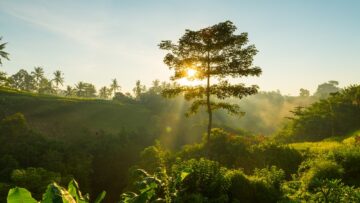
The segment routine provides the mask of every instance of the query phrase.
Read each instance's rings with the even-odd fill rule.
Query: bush
[[[197,198],[198,194],[201,194],[206,202],[211,200],[216,202],[217,201],[227,200],[227,191],[230,185],[229,179],[225,177],[226,168],[220,167],[219,163],[212,161],[204,159],[197,160],[193,159],[179,164],[173,167],[173,172],[176,174],[180,173],[183,171],[192,171],[183,181],[179,186],[179,192],[178,201],[182,202],[186,202],[190,199]],[[177,175],[173,175],[176,177]]]
[[[290,175],[296,172],[303,159],[302,155],[296,150],[287,146],[274,143],[268,143],[266,144],[262,144],[254,146],[251,150],[252,156],[252,160],[256,160],[255,161],[254,167],[261,168],[274,165],[284,170],[289,179]]]
[[[344,168],[344,172],[343,179],[346,184],[353,185],[359,188],[360,184],[360,148],[359,146],[355,146],[351,147],[347,146],[336,150],[331,154],[331,158],[333,159]]]
[[[48,184],[52,183],[53,182],[60,182],[61,178],[60,174],[54,172],[48,171],[42,168],[29,168],[25,169],[17,169],[12,172],[11,177],[12,180],[14,184],[20,187],[24,187],[30,190],[33,194],[33,195],[36,199],[40,199]]]
[[[333,161],[325,159],[316,159],[312,161],[307,163],[306,162],[307,167],[303,167],[303,168],[307,168],[303,174],[301,179],[303,182],[305,189],[309,190],[310,192],[314,190],[317,186],[318,188],[322,180],[331,179],[340,179],[344,173],[344,170],[340,165]]]
[[[240,202],[249,203],[253,202],[254,192],[251,188],[252,188],[252,184],[248,177],[240,170],[229,170],[226,175],[229,180],[230,178],[230,186],[228,190],[229,201],[232,202]]]

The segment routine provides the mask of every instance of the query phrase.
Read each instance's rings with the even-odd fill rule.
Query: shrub
[[[249,203],[253,202],[254,192],[251,188],[252,188],[252,184],[248,177],[240,170],[229,170],[226,175],[227,177],[230,181],[230,186],[228,190],[229,201],[232,202],[240,202]]]
[[[191,172],[178,187],[179,192],[178,201],[183,202],[200,194],[204,197],[206,201],[210,200],[214,201],[218,201],[227,199],[227,191],[230,185],[229,179],[225,177],[226,168],[220,167],[219,163],[212,161],[204,159],[197,160],[193,159],[179,164],[173,167],[173,172],[176,174],[180,173],[183,171],[191,171]],[[178,176],[177,174],[173,176]]]
[[[357,186],[357,187],[360,186],[360,148],[359,146],[355,146],[351,147],[347,146],[336,150],[331,154],[331,158],[333,159],[344,168],[344,172],[343,179],[346,184]]]
[[[61,178],[60,174],[54,172],[48,171],[42,168],[28,168],[26,169],[17,169],[12,172],[11,177],[11,178],[15,185],[22,187],[28,188],[33,194],[33,195],[36,199],[40,199],[48,184],[52,183],[53,182],[60,182]]]
[[[302,179],[304,186],[307,190],[312,191],[317,187],[319,186],[321,181],[323,180],[330,179],[337,179],[341,178],[344,173],[344,170],[340,165],[333,161],[325,159],[316,159],[308,163],[307,170],[305,168],[305,172],[302,175],[301,181]]]
[[[274,143],[267,143],[263,144],[255,145],[251,150],[252,158],[255,162],[254,167],[261,168],[274,165],[284,170],[289,179],[290,175],[296,172],[303,159],[302,155],[296,150],[287,146]]]

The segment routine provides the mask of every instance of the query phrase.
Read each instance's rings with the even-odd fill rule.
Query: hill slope
[[[62,136],[70,133],[75,133],[82,130],[96,131],[101,130],[112,133],[116,133],[123,130],[147,129],[150,124],[149,120],[151,116],[150,112],[141,105],[125,103],[120,103],[103,100],[89,99],[69,98],[34,94],[4,89],[0,89],[0,118],[19,112],[23,113],[27,119],[30,126],[43,133],[54,136]]]

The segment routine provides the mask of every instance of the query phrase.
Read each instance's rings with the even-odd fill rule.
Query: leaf
[[[70,195],[74,198],[75,198],[77,203],[86,203],[89,201],[86,201],[86,200],[82,195],[77,182],[73,179],[72,179],[68,185],[68,191]]]
[[[36,200],[32,198],[31,193],[27,190],[23,188],[20,188],[17,187],[10,189],[7,197],[7,203],[37,203],[37,201]]]
[[[191,173],[187,172],[183,171],[182,173],[181,171],[180,178],[181,176],[181,181],[182,181]]]
[[[104,191],[103,190],[99,196],[98,196],[94,202],[95,203],[100,203],[105,197],[106,196],[106,192]]]
[[[76,203],[76,202],[73,198],[68,191],[63,188],[59,186],[55,183],[51,183],[53,184],[48,185],[47,189],[44,195],[43,196],[43,201],[42,199],[41,203]]]

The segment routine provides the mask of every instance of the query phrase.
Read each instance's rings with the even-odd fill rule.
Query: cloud
[[[42,4],[16,4],[13,2],[3,2],[1,7],[7,9],[0,9],[4,12],[14,17],[24,21],[37,27],[50,31],[54,33],[68,38],[73,40],[78,43],[88,46],[92,48],[99,48],[101,45],[101,39],[98,37],[105,33],[101,32],[104,28],[103,24],[92,21],[90,22],[77,20],[76,16],[70,15],[61,8],[55,8],[50,5]]]

